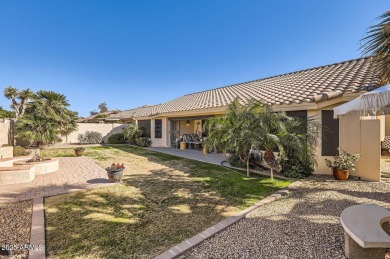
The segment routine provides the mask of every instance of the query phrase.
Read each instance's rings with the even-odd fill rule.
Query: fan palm
[[[39,148],[43,145],[54,142],[58,139],[59,130],[58,125],[53,121],[48,120],[40,118],[35,118],[30,115],[26,115],[18,119],[16,126],[17,137],[36,143]]]
[[[379,23],[370,27],[366,36],[362,40],[363,43],[361,47],[363,55],[373,55],[375,59],[376,63],[376,68],[380,79],[382,84],[387,84],[390,80],[390,10],[379,16],[380,21]]]
[[[125,130],[124,133],[123,131],[125,137],[130,143],[131,144],[136,144],[136,140],[139,138],[141,133],[138,127],[135,123],[131,123]]]
[[[65,95],[60,94],[52,91],[47,91],[41,90],[36,93],[26,109],[25,114],[21,119],[17,121],[17,125],[16,129],[18,136],[32,142],[36,142],[38,146],[58,141],[58,133],[67,136],[73,131],[77,129],[77,125],[75,121],[77,116],[77,112],[73,112],[68,109],[70,105],[66,99]]]

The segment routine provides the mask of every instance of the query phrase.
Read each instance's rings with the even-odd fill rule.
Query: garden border
[[[215,235],[228,227],[233,224],[246,217],[246,215],[255,210],[284,196],[287,196],[293,187],[298,187],[304,182],[300,181],[295,181],[286,188],[280,190],[270,195],[248,208],[235,215],[225,219],[211,227],[196,235],[172,247],[166,251],[153,258],[156,259],[171,259],[183,254],[187,251],[198,245],[207,239]]]
[[[46,250],[45,235],[45,231],[44,208],[44,197],[33,198],[32,220],[31,227],[30,242],[31,250],[29,250],[29,254],[28,259],[38,259],[45,258]],[[40,246],[43,248],[39,250]]]

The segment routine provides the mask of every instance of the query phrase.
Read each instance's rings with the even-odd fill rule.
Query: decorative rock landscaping
[[[365,203],[373,203],[390,210],[390,183],[375,183],[356,181],[308,181],[293,191],[289,197],[276,201],[250,213],[245,218],[186,253],[182,258],[345,258],[343,247],[344,243],[344,232],[340,222],[340,216],[343,209],[353,205]],[[389,250],[386,256],[390,259]]]

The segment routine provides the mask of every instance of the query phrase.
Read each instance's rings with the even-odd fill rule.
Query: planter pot
[[[78,157],[83,156],[85,151],[85,149],[74,149],[75,151],[75,155]]]
[[[349,170],[342,170],[334,168],[333,169],[333,175],[336,180],[347,180],[349,177]]]
[[[123,173],[124,169],[116,169],[114,170],[110,169],[106,169],[108,177],[111,182],[121,182],[122,180]]]

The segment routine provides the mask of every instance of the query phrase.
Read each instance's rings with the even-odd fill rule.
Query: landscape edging
[[[286,188],[280,190],[272,194],[261,200],[255,204],[244,210],[235,215],[225,219],[211,227],[196,235],[172,247],[166,251],[153,258],[156,259],[171,259],[183,254],[187,251],[198,245],[207,239],[215,235],[226,228],[242,219],[248,214],[253,211],[284,196],[287,196],[291,189],[294,187],[300,186],[303,183],[300,181],[295,181]]]
[[[44,214],[44,210],[43,197],[33,198],[32,224],[31,224],[30,245],[32,249],[29,252],[29,259],[38,259],[45,258],[46,248],[45,237]],[[40,250],[37,248],[42,248]]]

